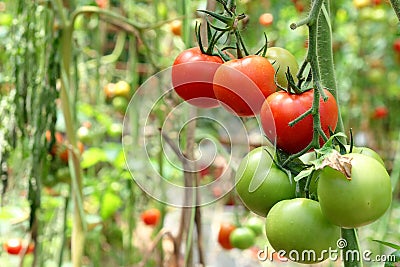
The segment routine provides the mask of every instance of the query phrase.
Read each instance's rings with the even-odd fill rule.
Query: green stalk
[[[61,0],[56,0],[55,2],[62,20],[62,25],[64,26],[61,39],[61,51],[62,56],[61,65],[61,82],[60,95],[62,110],[65,122],[67,138],[72,146],[73,151],[69,150],[69,163],[73,185],[75,185],[72,191],[74,204],[73,217],[72,242],[72,262],[74,267],[80,267],[82,261],[85,238],[85,234],[84,230],[85,226],[84,214],[82,204],[82,171],[79,159],[78,152],[74,119],[74,112],[71,108],[70,98],[71,80],[70,68],[71,64],[72,38],[73,24],[66,18],[64,9]]]
[[[356,229],[347,229],[341,228],[341,235],[342,239],[346,240],[346,245],[343,249],[342,247],[343,257],[343,262],[345,267],[362,267],[363,265],[362,260],[362,256],[361,252],[359,248],[359,242]],[[355,250],[356,252],[357,250],[358,255],[354,255]]]
[[[308,25],[309,29],[309,47],[307,57],[301,69],[304,69],[306,62],[310,63],[312,71],[314,86],[314,99],[312,109],[314,128],[313,140],[311,145],[319,141],[319,134],[324,138],[324,134],[320,129],[319,106],[319,99],[320,95],[325,99],[322,85],[327,87],[337,100],[337,84],[334,69],[332,47],[332,31],[330,23],[330,5],[329,0],[314,0],[309,16],[297,23],[290,25],[293,30],[302,25]],[[348,250],[357,251],[361,256],[357,234],[355,229],[341,229],[341,235],[347,242],[347,246],[343,248],[344,256]],[[362,267],[362,260],[350,261],[349,257],[344,257],[344,267]],[[338,118],[339,116],[336,132],[343,132],[344,128],[340,112],[339,110]],[[288,158],[290,159],[305,152],[306,149],[299,153]],[[310,147],[306,147],[307,152]]]
[[[62,267],[63,263],[64,252],[64,248],[66,243],[66,232],[68,211],[69,201],[69,197],[65,197],[65,202],[63,212],[63,228],[61,246],[58,261],[58,266],[61,267]]]
[[[323,83],[334,96],[338,104],[338,124],[335,132],[344,132],[344,127],[340,109],[339,101],[337,97],[337,85],[334,68],[332,45],[332,31],[330,21],[330,4],[329,0],[325,0],[318,21],[317,51],[319,56],[318,61],[319,66]],[[343,248],[343,253],[344,257],[343,259],[345,267],[362,267],[363,265],[361,257],[361,253],[356,229],[345,229],[341,228],[341,237],[347,241],[347,246]],[[346,257],[347,251],[358,251],[358,255],[360,256],[359,260],[352,261],[351,257]],[[346,142],[343,138],[341,141]]]
[[[189,0],[181,0],[181,5],[183,17],[183,23],[182,27],[183,31],[183,39],[184,43],[187,48],[191,47],[192,44],[191,39],[191,34],[190,25],[191,19],[189,18],[191,1]]]
[[[329,0],[326,0],[322,8],[321,13],[318,19],[318,33],[317,52],[319,56],[318,59],[318,63],[320,70],[322,83],[327,89],[335,98],[338,105],[338,121],[336,129],[336,132],[344,132],[344,128],[343,121],[341,114],[340,106],[339,101],[337,94],[337,83],[335,75],[333,56],[332,45],[332,30],[330,20],[330,5]],[[340,141],[345,142],[343,139]]]
[[[191,254],[193,242],[193,234],[195,222],[196,209],[195,207],[191,207],[190,214],[189,226],[187,236],[186,244],[185,251],[186,249],[184,264],[185,267],[190,266],[192,266],[192,263],[189,262],[192,257],[191,258],[192,252]],[[196,199],[196,195],[197,191],[194,187],[191,187],[192,191],[192,201]],[[195,175],[191,175],[189,176],[193,176]]]
[[[400,22],[400,0],[390,0],[392,6]]]

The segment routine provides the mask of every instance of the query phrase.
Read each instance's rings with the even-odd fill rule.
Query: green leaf
[[[373,241],[384,245],[391,248],[398,250],[400,250],[400,245],[392,243],[385,241],[377,240],[373,239],[375,240],[371,240]]]
[[[82,160],[81,165],[83,169],[92,167],[100,162],[106,162],[107,160],[107,155],[104,150],[103,150],[99,148],[93,147],[84,151],[83,155],[82,156]]]
[[[122,206],[122,202],[121,198],[117,195],[111,192],[106,192],[102,198],[101,204],[100,215],[101,216],[103,220],[105,220],[109,218],[113,215],[114,215],[117,210]]]
[[[220,21],[228,25],[232,25],[234,20],[230,17],[227,17],[211,11],[205,10],[198,10],[198,12],[202,12],[207,14]]]
[[[294,177],[294,181],[297,182],[302,179],[310,176],[314,170],[314,167],[310,167],[312,168],[309,168],[302,170],[299,174]]]
[[[331,136],[330,137],[323,146],[322,148],[314,150],[318,153],[318,154],[323,155],[329,154],[334,148],[333,140],[336,138],[341,137],[347,138],[347,137],[344,133],[340,132],[337,133]]]

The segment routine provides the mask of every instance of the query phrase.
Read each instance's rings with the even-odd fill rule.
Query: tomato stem
[[[301,115],[295,119],[293,121],[289,122],[289,126],[292,127],[299,122],[309,115],[312,114],[312,108],[311,108],[305,112]]]

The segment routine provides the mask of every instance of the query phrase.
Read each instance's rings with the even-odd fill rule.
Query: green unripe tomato
[[[232,231],[230,235],[230,241],[231,245],[235,248],[241,249],[245,249],[249,248],[254,245],[255,241],[255,236],[254,232],[250,229],[246,227],[239,227]]]
[[[260,236],[264,231],[264,227],[265,223],[264,222],[261,218],[255,217],[249,217],[244,226],[252,230],[256,236]]]
[[[299,67],[296,58],[287,50],[283,48],[279,47],[271,47],[267,49],[266,56],[273,65],[274,68],[277,72],[276,76],[278,84],[285,88],[287,88],[288,83],[286,78],[286,74],[288,66],[293,77],[295,82],[297,82],[296,74],[299,70]]]
[[[340,236],[340,228],[332,224],[323,215],[319,203],[313,200],[302,198],[296,198],[289,200],[284,200],[277,203],[269,212],[266,219],[266,233],[268,240],[275,251],[285,250],[284,256],[292,261],[311,264],[323,261],[329,257],[329,253],[325,253],[331,249],[337,249],[336,243]]]
[[[367,147],[359,147],[353,146],[352,153],[356,153],[365,155],[373,158],[379,162],[384,166],[385,166],[383,159],[382,159],[378,153],[371,149]],[[349,151],[350,147],[348,144],[346,147],[347,151]]]
[[[295,196],[295,183],[290,181],[286,173],[279,169],[275,164],[268,153],[264,150],[267,149],[274,154],[273,148],[263,146],[252,150],[243,158],[238,168],[236,175],[236,190],[241,200],[248,209],[258,215],[265,217],[270,209],[280,200],[294,198]]]
[[[318,183],[318,197],[324,216],[333,223],[344,228],[355,228],[372,223],[384,214],[390,205],[392,197],[390,177],[382,164],[373,158],[362,154],[352,153],[343,156],[351,160],[351,180],[347,179],[344,174],[328,166],[323,169],[320,173]]]
[[[113,98],[112,102],[112,106],[118,111],[122,113],[125,113],[129,103],[127,99],[125,97],[121,96],[117,96]]]

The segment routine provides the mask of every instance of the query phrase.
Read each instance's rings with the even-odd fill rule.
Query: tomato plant
[[[351,165],[351,176],[347,179],[344,174],[328,166],[323,169],[319,175],[318,188],[318,197],[323,214],[333,223],[345,228],[356,228],[371,223],[381,217],[391,204],[392,195],[390,178],[386,170],[382,164],[371,157],[365,155],[354,153],[343,155],[343,159],[349,161]]]
[[[146,225],[153,226],[157,225],[159,223],[161,216],[161,211],[155,208],[151,208],[151,209],[146,210],[141,214],[141,218],[142,220]]]
[[[312,107],[313,97],[313,90],[309,90],[300,94],[292,94],[285,91],[279,91],[269,96],[264,103],[261,110],[261,123],[267,137],[272,141],[276,140],[277,147],[288,153],[293,154],[303,150],[312,141],[313,135],[313,119],[311,114],[310,114],[294,125],[290,127],[289,123],[293,121]],[[335,99],[331,93],[325,89],[324,90],[329,99],[325,102],[320,98],[320,109],[319,111],[322,129],[328,137],[329,135],[329,129],[334,132],[338,118],[338,108]],[[273,131],[275,129],[276,133]]]
[[[230,235],[230,241],[231,245],[235,248],[241,249],[245,249],[249,248],[255,244],[255,236],[254,232],[250,229],[246,227],[239,227],[232,231]]]
[[[292,54],[287,50],[283,48],[279,47],[269,47],[267,50],[266,56],[273,65],[276,72],[276,79],[278,84],[283,87],[287,89],[288,81],[287,83],[286,73],[289,69],[293,77],[295,82],[297,81],[296,75],[299,70],[299,67],[296,59],[293,54]]]
[[[265,57],[254,55],[250,55],[239,59],[233,59],[222,64],[217,70],[213,79],[215,96],[227,110],[239,116],[247,117],[250,116],[254,116],[259,113],[264,99],[271,94],[276,91],[276,86],[274,82],[274,69],[270,62]]]
[[[220,228],[218,234],[218,242],[221,246],[223,248],[228,250],[233,248],[233,247],[230,241],[230,236],[232,232],[236,229],[236,226],[230,223],[222,223],[220,226]]]
[[[324,260],[329,256],[328,253],[322,253],[324,250],[335,249],[337,241],[340,235],[339,227],[332,224],[323,216],[319,202],[304,198],[296,198],[289,200],[283,200],[277,203],[269,212],[266,219],[266,235],[272,247],[277,251],[282,250],[286,252],[284,256],[290,260],[302,263],[316,263]],[[315,255],[305,253],[303,252],[312,250]]]
[[[252,150],[243,158],[238,168],[235,179],[236,181],[236,190],[240,198],[246,207],[253,212],[261,216],[265,217],[270,209],[278,202],[284,199],[295,198],[295,183],[290,181],[288,176],[274,164],[271,157],[266,150],[267,150],[273,153],[273,150],[269,147],[264,146]]]
[[[198,46],[182,51],[176,58],[172,67],[172,84],[176,93],[183,99],[189,103],[198,107],[205,108],[211,108],[219,106],[219,103],[216,99],[213,88],[213,78],[216,71],[223,61],[219,56],[215,56],[202,53],[201,49]]]

